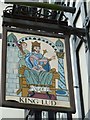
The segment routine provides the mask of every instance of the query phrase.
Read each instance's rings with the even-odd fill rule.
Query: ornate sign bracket
[[[35,3],[31,2],[31,3],[26,2],[26,4],[24,1],[24,3],[19,2],[15,3],[16,2],[11,2],[12,3],[10,4],[14,4],[12,8],[12,6],[5,7],[7,8],[4,10],[3,16],[4,20],[3,18],[3,23],[7,26],[16,26],[17,28],[17,24],[19,28],[24,27],[27,29],[39,30],[43,30],[48,32],[52,30],[52,34],[53,32],[55,33],[60,33],[67,34],[71,35],[71,34],[79,36],[85,36],[86,34],[86,30],[81,28],[71,27],[73,26],[68,26],[68,21],[67,23],[68,18],[65,16],[64,12],[69,12],[73,13],[75,12],[75,8],[71,7],[66,7],[68,6],[54,4],[42,3]],[[56,30],[54,31],[53,31],[53,27]],[[9,2],[6,3],[11,3],[10,2]]]

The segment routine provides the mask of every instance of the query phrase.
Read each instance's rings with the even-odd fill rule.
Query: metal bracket
[[[80,87],[76,85],[75,87],[74,85],[74,88],[78,88]]]
[[[26,116],[26,120],[28,120],[29,116],[33,117],[31,116],[33,116],[35,112],[32,110],[28,110],[28,114]]]
[[[87,16],[84,22],[83,27],[87,27],[89,23],[90,19],[90,16]]]
[[[88,44],[87,40],[85,36],[78,36],[85,44],[85,54],[87,52],[89,48],[88,49]]]

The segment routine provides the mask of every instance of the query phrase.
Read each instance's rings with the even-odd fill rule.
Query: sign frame
[[[24,104],[16,102],[17,101],[9,100],[10,101],[5,100],[6,86],[6,61],[7,57],[6,59],[7,53],[7,33],[8,31],[21,33],[28,34],[32,34],[39,35],[43,36],[52,37],[60,38],[59,34],[54,34],[40,31],[41,32],[32,31],[28,30],[24,31],[26,30],[19,28],[14,28],[3,26],[3,39],[2,54],[2,106],[7,107],[27,109],[33,109],[37,110],[35,109],[40,110],[38,109],[45,110],[52,110],[58,112],[68,112],[75,113],[75,106],[74,95],[73,84],[72,69],[71,63],[70,50],[69,35],[64,35],[66,53],[67,68],[68,74],[68,85],[70,100],[70,106],[69,108],[65,107],[58,107],[46,106],[40,105],[28,104]]]

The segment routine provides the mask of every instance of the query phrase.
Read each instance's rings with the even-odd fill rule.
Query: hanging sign
[[[3,59],[2,66],[2,84],[3,98],[2,102],[4,106],[28,109],[41,109],[46,110],[65,111],[69,111],[74,112],[75,109],[74,106],[73,84],[72,79],[71,62],[69,42],[69,38],[67,35],[66,37],[62,39],[56,36],[51,36],[42,34],[39,32],[38,34],[34,32],[29,32],[22,30],[22,32],[15,28],[9,28],[5,27],[4,29],[3,42],[3,50],[2,55],[3,53],[2,61]]]

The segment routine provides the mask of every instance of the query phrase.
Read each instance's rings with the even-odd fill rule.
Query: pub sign
[[[70,51],[69,38],[66,34],[66,38],[61,38],[56,36],[52,36],[41,34],[39,31],[39,34],[31,32],[24,31],[24,30],[20,31],[19,29],[14,28],[4,27],[3,42],[3,50],[2,55],[3,53],[2,60],[3,58],[2,65],[2,102],[3,106],[14,107],[18,108],[31,109],[55,110],[58,111],[69,111],[74,112],[74,105],[73,84],[72,79],[71,60]]]

